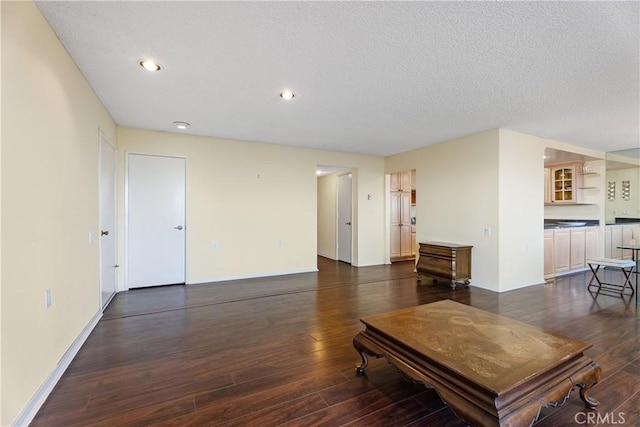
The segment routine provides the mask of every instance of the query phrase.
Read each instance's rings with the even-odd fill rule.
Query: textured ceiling
[[[388,155],[493,128],[501,127],[603,151],[631,148],[639,146],[639,25],[639,2],[144,2],[40,1],[36,4],[118,125],[174,132],[173,120],[191,122],[190,134],[380,155]],[[152,75],[138,66],[137,61],[147,57],[156,59],[164,69]],[[283,88],[292,88],[298,95],[288,104],[277,95]]]

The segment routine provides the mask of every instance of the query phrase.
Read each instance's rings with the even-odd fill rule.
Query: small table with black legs
[[[638,293],[640,293],[638,290],[638,281],[640,265],[640,259],[639,255],[640,249],[640,244],[624,244],[617,247],[618,249],[629,250],[633,250],[633,259],[636,261],[635,274],[636,279],[635,284],[636,289],[635,298],[636,305],[639,305]]]

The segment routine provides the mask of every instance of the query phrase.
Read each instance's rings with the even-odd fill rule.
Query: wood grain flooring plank
[[[407,425],[415,419],[423,418],[432,411],[423,405],[415,399],[411,397],[389,405],[343,425],[350,426],[388,427]]]
[[[227,427],[231,427],[236,426],[240,427],[253,426],[277,426],[289,420],[294,420],[326,407],[326,404],[318,394],[314,394],[264,410],[258,411],[246,416],[216,425]]]
[[[301,378],[306,379],[311,383],[318,381],[324,388],[337,383],[341,383],[347,381],[335,366],[330,363],[324,366],[317,366],[312,369],[309,367],[300,367],[277,374],[258,378],[254,380],[238,383],[232,386],[196,394],[195,397],[196,407],[200,410],[210,405],[217,405],[233,401],[237,399],[276,389],[282,387],[290,386],[298,383]]]
[[[311,427],[316,426],[339,426],[347,424],[356,420],[362,420],[370,414],[411,397],[417,393],[415,386],[410,387],[396,388],[398,387],[378,388],[372,388],[367,392],[335,404],[329,404],[329,407],[325,408],[282,425],[292,427],[305,426]]]
[[[455,416],[449,407],[443,407],[443,408],[433,413],[409,423],[405,426],[418,427],[468,427],[468,424],[462,421]]]
[[[92,422],[85,425],[92,427],[111,427],[115,426],[122,427],[144,427],[157,424],[166,420],[174,419],[180,416],[195,412],[195,406],[192,397],[186,397],[143,407],[138,409],[122,412],[115,416],[99,422]]]
[[[270,388],[265,391],[249,394],[233,399],[222,399],[210,402],[204,406],[198,407],[195,413],[161,424],[167,426],[194,426],[219,423],[245,417],[259,411],[265,411],[316,393],[318,391],[346,381],[342,376],[336,374],[311,377],[304,377],[295,382],[278,387]]]

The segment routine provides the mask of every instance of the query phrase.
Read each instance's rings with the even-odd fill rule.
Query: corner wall
[[[99,261],[98,242],[89,243],[89,232],[98,235],[99,127],[115,142],[115,124],[36,7],[32,2],[1,2],[2,61],[1,82],[2,89],[1,226],[1,322],[2,326],[1,343],[1,425],[14,424],[82,332],[99,313]],[[44,296],[48,288],[52,294],[52,306],[45,309]]]
[[[500,226],[499,245],[499,291],[505,291],[531,285],[544,283],[544,256],[543,239],[544,217],[544,144],[540,138],[503,129],[499,130],[499,222]]]

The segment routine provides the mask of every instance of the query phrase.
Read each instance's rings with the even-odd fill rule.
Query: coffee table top
[[[366,317],[361,320],[369,330],[386,335],[412,352],[451,370],[482,387],[499,395],[534,377],[550,370],[566,361],[582,354],[591,344],[546,331],[524,323],[449,300],[433,303]]]

